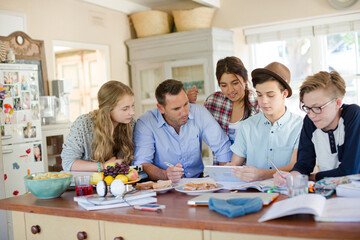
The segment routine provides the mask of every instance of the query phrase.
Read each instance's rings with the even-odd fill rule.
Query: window
[[[289,23],[276,26],[265,27],[256,29],[245,30],[245,34],[248,42],[251,46],[251,61],[253,68],[263,67],[271,62],[276,61],[283,63],[291,70],[291,80],[290,84],[293,91],[293,96],[287,100],[286,104],[291,111],[304,116],[304,114],[299,108],[299,87],[308,75],[312,75],[320,71],[330,71],[335,70],[343,77],[346,83],[346,94],[344,98],[344,103],[360,103],[360,27],[359,14],[333,18],[310,21],[306,21],[294,24]],[[319,24],[324,22],[328,24]]]
[[[302,82],[306,76],[311,74],[311,59],[311,40],[308,38],[301,38],[301,39],[281,41],[275,41],[256,44],[252,47],[253,54],[253,62],[254,66],[259,67],[263,67],[270,63],[275,61],[280,62],[284,64],[290,69],[291,73],[291,78],[290,85],[293,91],[293,95],[286,100],[286,105],[292,112],[303,115],[305,114],[299,109],[299,88]]]

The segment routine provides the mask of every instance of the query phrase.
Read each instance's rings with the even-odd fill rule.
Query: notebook
[[[258,221],[262,222],[286,216],[297,214],[310,214],[314,215],[316,221],[343,222],[360,222],[360,202],[358,198],[343,198],[337,197],[326,200],[326,198],[320,195],[316,194],[305,194],[296,197],[290,198],[274,203],[265,213]]]
[[[358,186],[353,183],[348,183],[350,184],[341,184],[336,187],[336,195],[339,197],[360,197],[360,186]]]
[[[235,168],[241,168],[241,166],[215,166],[207,165],[209,166],[205,166],[205,172],[207,172],[208,173],[210,178],[212,178],[217,182],[233,182],[244,183],[243,181],[239,180],[236,176],[231,173],[231,170]]]
[[[188,205],[196,206],[197,205],[208,205],[208,204],[210,197],[212,197],[222,199],[243,198],[252,198],[259,197],[263,200],[263,205],[267,205],[269,204],[279,196],[279,193],[210,193],[206,194],[203,194],[187,201]]]

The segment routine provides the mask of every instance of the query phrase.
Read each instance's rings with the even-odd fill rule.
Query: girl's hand
[[[116,157],[113,157],[111,158],[105,162],[104,167],[105,165],[105,167],[111,163],[115,163],[116,165],[116,163],[120,164],[125,160],[121,159],[117,159]]]
[[[199,92],[195,85],[190,89],[188,90],[187,95],[190,103],[196,103],[197,97],[197,96]]]

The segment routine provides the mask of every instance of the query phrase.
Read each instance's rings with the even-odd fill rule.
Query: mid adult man
[[[134,137],[135,147],[135,164],[142,164],[146,172],[151,180],[169,179],[177,183],[183,175],[186,177],[201,177],[204,167],[202,160],[202,139],[208,144],[220,163],[223,164],[231,160],[232,153],[230,149],[230,142],[227,136],[213,117],[203,106],[195,104],[190,104],[182,82],[170,79],[163,82],[158,86],[155,93],[158,104],[156,109],[148,111],[139,118],[135,127]]]

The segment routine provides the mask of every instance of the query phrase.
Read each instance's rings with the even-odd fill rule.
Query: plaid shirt
[[[232,111],[232,101],[225,96],[221,91],[218,91],[210,95],[206,100],[204,104],[204,105],[214,117],[219,124],[220,124],[221,128],[225,130],[227,135],[229,135],[229,126],[230,118]],[[257,98],[254,92],[250,91],[249,93],[250,109],[250,116],[254,115],[259,112],[259,107],[258,103]]]

